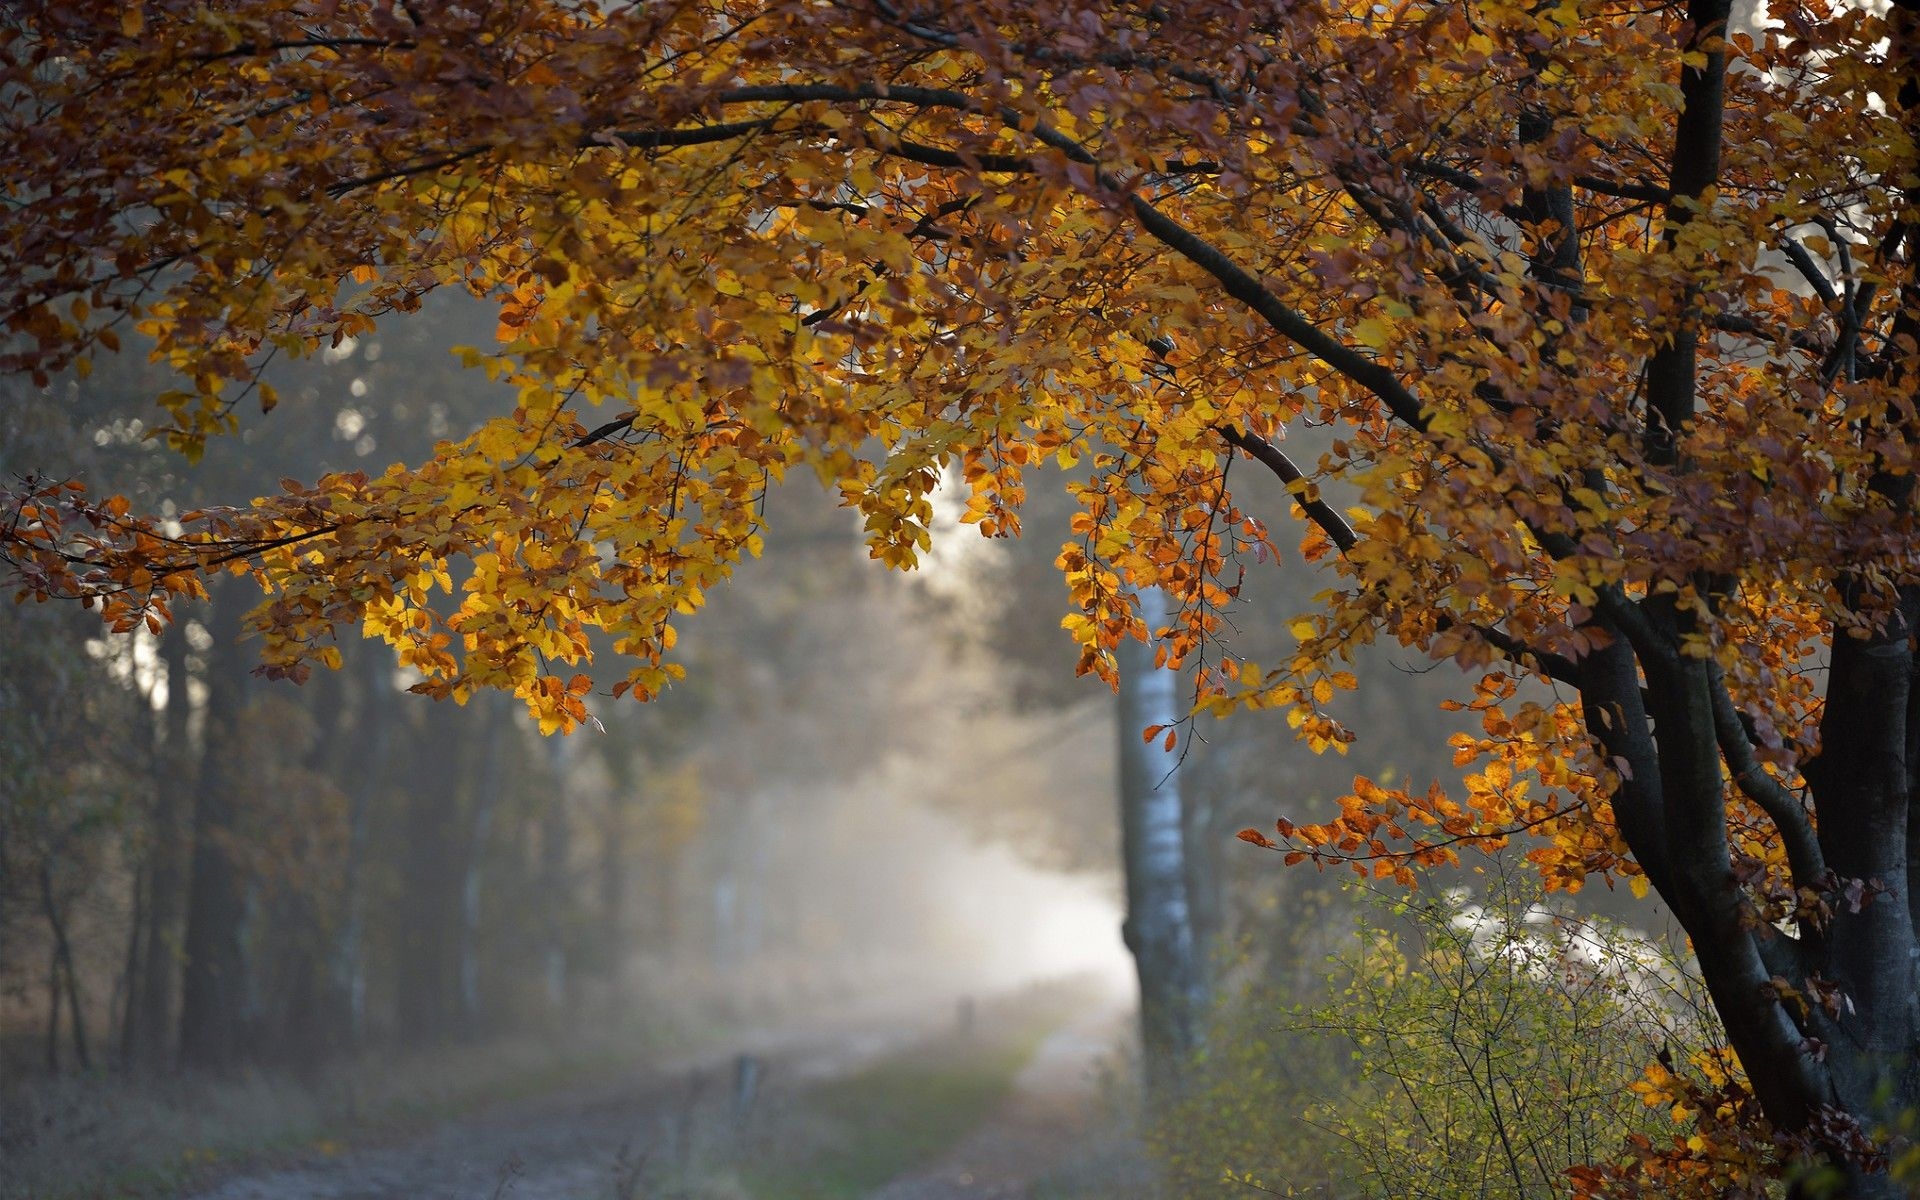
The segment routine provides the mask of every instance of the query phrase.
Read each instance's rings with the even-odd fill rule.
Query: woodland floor
[[[1049,1033],[1016,1078],[1010,1095],[938,1162],[897,1178],[871,1194],[872,1200],[1028,1200],[1038,1184],[1075,1165],[1075,1151],[1089,1132],[1105,1120],[1100,1110],[1116,1049],[1126,1034],[1125,1015],[1110,1008],[1092,1012]]]
[[[1087,1131],[1103,1119],[1104,1077],[1126,1035],[1126,1015],[1109,1004],[1058,989],[982,1003],[973,1031],[962,1034],[944,1014],[766,1034],[730,1053],[679,1063],[591,1087],[577,1087],[449,1119],[432,1128],[303,1150],[183,1194],[182,1200],[992,1200],[1038,1197],[1042,1180],[1071,1165]],[[741,1052],[757,1058],[764,1081],[745,1112],[736,1106],[734,1078]]]

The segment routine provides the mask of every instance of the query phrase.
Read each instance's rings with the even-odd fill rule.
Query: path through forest
[[[809,1091],[883,1063],[907,1048],[958,1042],[963,1037],[944,1010],[863,1022],[858,1029],[832,1023],[764,1034],[730,1052],[672,1064],[610,1083],[570,1089],[443,1121],[435,1128],[346,1148],[311,1150],[269,1167],[231,1176],[183,1200],[639,1200],[658,1195],[748,1197],[754,1193],[726,1172],[716,1186],[713,1162],[751,1162],[759,1147],[779,1142],[785,1125],[807,1121]],[[871,1200],[1014,1200],[1028,1196],[1028,1185],[1062,1162],[1097,1109],[1100,1062],[1114,1054],[1126,1030],[1125,1015],[1111,1002],[1083,1007],[1071,1018],[1056,1017],[1004,1100],[976,1128],[952,1130],[951,1150],[871,1193]],[[752,1102],[766,1117],[736,1111],[735,1082],[741,1054],[750,1055],[766,1084]],[[789,1179],[781,1191],[807,1194],[805,1181]]]
[[[1098,1007],[1049,1034],[1015,1080],[1011,1096],[984,1122],[973,1130],[940,1161],[893,1181],[870,1196],[870,1200],[1027,1200],[1032,1185],[1065,1164],[1098,1117],[1103,1075],[1107,1073],[1126,1035],[1131,1014],[1115,1006]]]

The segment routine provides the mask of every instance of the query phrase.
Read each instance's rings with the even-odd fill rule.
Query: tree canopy
[[[1787,0],[1737,15],[1726,0],[1135,2],[691,0],[639,3],[80,2],[14,5],[1,36],[5,367],[44,380],[138,339],[182,381],[159,397],[167,439],[187,455],[276,401],[262,364],[354,338],[448,287],[498,302],[499,344],[465,351],[469,365],[517,388],[518,407],[414,463],[285,483],[277,495],[165,519],[52,478],[11,481],[3,551],[29,594],[86,596],[120,626],[156,619],[220,566],[250,572],[266,593],[253,618],[268,673],[301,679],[344,628],[387,640],[436,697],[511,687],[552,730],[582,721],[595,630],[635,662],[617,690],[652,696],[676,677],[674,622],[761,545],[769,481],[811,470],[862,513],[874,557],[908,567],[927,542],[931,491],[956,466],[980,533],[1011,536],[1035,470],[1056,464],[1082,511],[1061,554],[1082,670],[1112,678],[1114,646],[1146,634],[1133,590],[1159,586],[1179,603],[1163,652],[1195,671],[1195,711],[1273,707],[1317,750],[1354,737],[1329,711],[1355,645],[1387,639],[1469,667],[1486,734],[1457,746],[1473,773],[1457,797],[1357,781],[1339,819],[1247,838],[1387,875],[1525,832],[1549,883],[1651,882],[1681,915],[1757,1095],[1778,1127],[1865,1168],[1877,1093],[1918,1099],[1908,807],[1916,793],[1912,623],[1920,614],[1913,492],[1919,89],[1915,9]],[[1300,554],[1338,572],[1285,663],[1244,662],[1221,637],[1250,558],[1280,552],[1242,481],[1275,474],[1304,520]],[[1289,457],[1288,432],[1326,426],[1324,452]]]

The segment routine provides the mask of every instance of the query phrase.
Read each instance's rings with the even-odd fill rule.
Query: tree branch
[[[618,435],[631,429],[638,418],[638,414],[631,413],[624,416],[605,423],[588,432],[572,443],[569,448],[574,449],[581,449]]]
[[[1782,241],[1783,252],[1789,261],[1813,289],[1818,297],[1829,306],[1839,304],[1839,298],[1831,280],[1814,260],[1811,254],[1800,240],[1786,236]]]
[[[1796,797],[1767,772],[1757,758],[1720,669],[1716,666],[1712,672],[1712,702],[1716,739],[1739,791],[1763,810],[1780,831],[1795,887],[1815,887],[1828,871],[1807,813]]]
[[[1578,662],[1564,655],[1538,649],[1494,627],[1472,622],[1457,621],[1445,614],[1439,614],[1440,627],[1456,626],[1470,630],[1498,650],[1508,659],[1519,664],[1533,666],[1550,679],[1578,688],[1581,677]]]
[[[1225,440],[1264,465],[1283,481],[1294,501],[1313,522],[1321,528],[1343,555],[1358,544],[1358,537],[1342,515],[1317,496],[1310,497],[1295,486],[1305,482],[1305,476],[1286,454],[1266,439],[1243,431],[1236,426],[1226,425],[1220,431]]]
[[[1344,555],[1358,544],[1358,536],[1340,513],[1319,497],[1309,498],[1295,486],[1306,481],[1303,471],[1282,451],[1267,440],[1230,425],[1221,428],[1222,436],[1230,443],[1264,465],[1285,483],[1294,501]],[[1511,661],[1536,668],[1548,678],[1576,687],[1579,683],[1579,667],[1572,658],[1535,648],[1493,627],[1455,619],[1443,613],[1439,615],[1440,628],[1456,627],[1470,630]]]
[[[1124,187],[1111,173],[1097,167],[1094,158],[1077,141],[1042,122],[1034,127],[1034,135],[1075,161],[1094,167],[1096,181],[1125,196],[1127,204],[1145,231],[1216,279],[1227,293],[1262,317],[1272,328],[1341,375],[1372,393],[1403,423],[1424,434],[1430,426],[1419,399],[1387,367],[1333,337],[1284,302],[1238,262],[1165,213],[1145,197]]]
[[[582,137],[582,145],[602,144],[613,141],[635,149],[650,149],[698,145],[734,139],[765,131],[773,126],[778,118],[771,118],[671,129],[631,130],[600,130]]]

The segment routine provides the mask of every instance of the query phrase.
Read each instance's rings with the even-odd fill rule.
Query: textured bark
[[[1179,699],[1179,672],[1156,666],[1152,645],[1130,642],[1122,649],[1119,714],[1121,810],[1127,905],[1125,940],[1135,959],[1140,991],[1142,1035],[1150,1089],[1163,1095],[1177,1086],[1185,1063],[1197,1048],[1206,1006],[1205,986],[1188,891],[1186,834],[1177,755],[1143,739],[1142,730],[1154,725],[1171,727],[1185,710]],[[1151,626],[1165,623],[1168,599],[1156,588],[1139,593],[1143,613]]]

